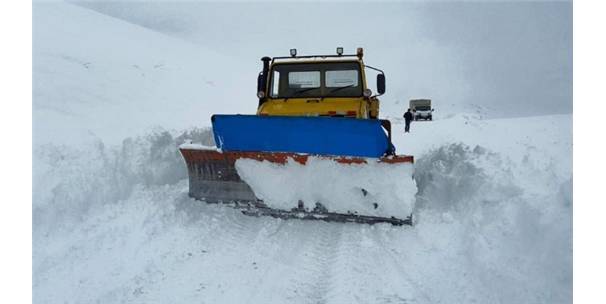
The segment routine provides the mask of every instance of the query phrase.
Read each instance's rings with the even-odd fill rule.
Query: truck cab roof
[[[320,56],[312,56],[290,57],[274,57],[272,60],[272,65],[276,64],[289,63],[287,64],[296,63],[310,63],[333,62],[362,62],[361,59],[354,55],[345,55],[341,56],[327,55]]]

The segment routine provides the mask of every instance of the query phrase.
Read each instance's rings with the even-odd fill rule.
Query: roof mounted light
[[[295,49],[290,49],[290,53],[291,57],[296,57],[297,54],[297,50]]]
[[[357,47],[357,50],[356,54],[359,59],[362,59],[363,55],[363,48],[359,47],[358,49]]]
[[[336,50],[336,52],[338,56],[342,56],[343,54],[343,47],[337,47]]]

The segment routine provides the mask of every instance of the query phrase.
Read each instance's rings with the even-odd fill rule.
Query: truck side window
[[[280,72],[275,70],[273,71],[272,80],[271,91],[270,96],[273,98],[277,97],[279,94],[280,76]]]

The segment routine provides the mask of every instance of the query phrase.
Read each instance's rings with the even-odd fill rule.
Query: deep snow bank
[[[208,129],[194,129],[180,132],[157,129],[145,135],[124,139],[121,145],[107,145],[98,139],[75,147],[63,145],[46,144],[33,147],[33,214],[34,230],[46,231],[61,228],[70,229],[76,223],[88,217],[92,211],[101,206],[116,203],[130,197],[134,188],[139,186],[150,187],[175,184],[187,178],[187,170],[177,147],[187,140],[213,145],[212,132]]]
[[[239,175],[246,183],[250,185],[257,198],[262,199],[268,206],[279,209],[288,210],[297,207],[297,201],[303,201],[307,207],[313,208],[315,203],[319,202],[331,212],[345,213],[354,212],[364,215],[405,218],[412,214],[417,189],[413,177],[413,165],[409,163],[395,164],[388,164],[370,161],[366,164],[340,164],[329,159],[311,157],[306,164],[302,165],[291,159],[285,165],[247,159],[238,159],[235,165]]]
[[[413,238],[392,231],[386,239],[394,242],[407,241],[410,245],[409,250],[416,253],[415,262],[424,266],[425,273],[415,270],[413,274],[419,284],[436,284],[436,277],[428,273],[440,272],[443,276],[442,281],[446,285],[436,289],[431,302],[447,301],[454,298],[456,302],[468,302],[569,303],[572,297],[572,177],[560,178],[558,166],[543,163],[541,154],[529,154],[524,162],[516,162],[504,155],[482,147],[456,143],[441,146],[420,157],[416,165],[416,178],[419,191],[417,198],[417,222]],[[467,292],[469,286],[474,286],[474,293]],[[418,252],[429,252],[429,256],[421,256]],[[395,249],[402,254],[402,249]]]

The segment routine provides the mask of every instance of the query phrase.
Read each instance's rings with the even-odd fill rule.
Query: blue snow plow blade
[[[234,151],[283,152],[302,153],[320,155],[327,155],[369,157],[377,158],[395,152],[387,132],[383,129],[381,120],[367,119],[324,117],[263,116],[251,115],[212,115],[212,124],[216,146],[224,151]]]

